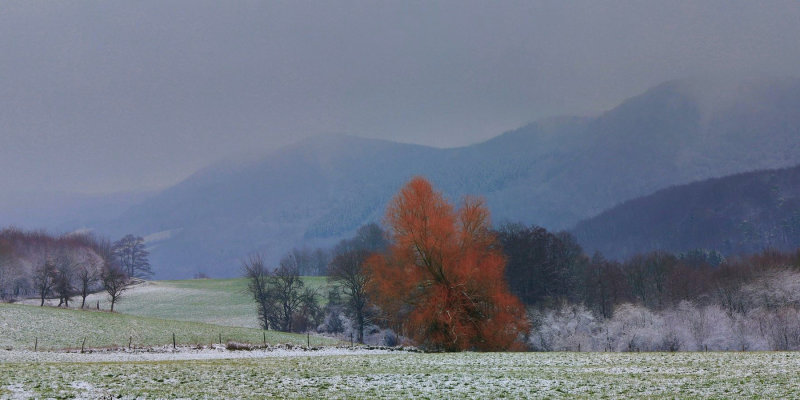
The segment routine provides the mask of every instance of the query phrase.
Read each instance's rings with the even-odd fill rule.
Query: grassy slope
[[[72,310],[49,307],[39,307],[27,305],[0,304],[0,348],[12,347],[16,349],[34,347],[34,338],[38,338],[39,349],[80,348],[82,339],[86,338],[86,347],[104,347],[118,345],[127,345],[129,337],[133,337],[133,345],[153,345],[170,344],[174,332],[178,343],[193,344],[218,342],[221,333],[223,341],[231,340],[254,343],[260,343],[263,338],[261,329],[239,327],[219,326],[203,323],[170,320],[105,312]],[[305,344],[307,336],[267,331],[267,341],[271,343],[288,343]],[[315,336],[316,344],[332,342]]]
[[[177,320],[211,323],[220,325],[258,328],[259,326],[253,301],[247,291],[247,281],[241,277],[232,279],[211,279],[164,281],[154,281],[138,286],[126,293],[115,309],[122,313],[143,316]],[[320,301],[325,301],[327,284],[325,277],[303,277],[306,286],[319,289]],[[90,296],[87,303],[94,306],[99,299],[101,307],[105,309],[109,306],[105,295],[101,293]]]
[[[40,397],[189,398],[323,398],[327,399],[422,398],[714,398],[798,398],[800,394],[800,356],[797,352],[722,353],[486,353],[365,355],[298,357],[273,357],[265,359],[110,363],[0,363],[0,396]]]

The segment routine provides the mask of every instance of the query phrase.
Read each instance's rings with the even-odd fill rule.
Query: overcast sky
[[[478,142],[542,117],[567,114],[595,115],[662,81],[689,76],[749,74],[798,75],[800,67],[800,1],[605,2],[393,1],[338,2],[152,1],[24,2],[0,2],[0,191],[52,190],[90,192],[150,189],[172,184],[211,162],[240,153],[266,151],[310,135],[338,132],[439,146],[455,146]]]

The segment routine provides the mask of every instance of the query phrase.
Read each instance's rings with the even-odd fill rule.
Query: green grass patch
[[[255,305],[247,289],[247,281],[243,278],[231,279],[204,279],[161,281],[152,281],[137,286],[125,293],[120,301],[115,307],[115,311],[127,314],[184,321],[202,322],[220,325],[259,328]],[[328,284],[325,277],[303,277],[306,286],[317,289],[320,295],[320,301],[324,303],[327,299]],[[110,306],[106,297],[102,292],[88,297],[87,302],[93,308],[99,300],[101,308],[106,309]]]
[[[133,345],[144,346],[171,344],[173,332],[178,344],[207,344],[219,342],[219,334],[224,342],[230,340],[251,343],[262,343],[264,331],[252,328],[214,325],[206,323],[170,320],[117,313],[54,308],[12,304],[0,304],[0,348],[33,349],[37,339],[39,349],[80,348],[82,341],[86,337],[86,347],[95,347],[127,346],[129,340],[132,336]],[[306,335],[266,331],[267,341],[272,344],[281,343],[291,343],[301,345],[306,343]],[[318,337],[312,337],[312,344],[333,344],[335,341]]]

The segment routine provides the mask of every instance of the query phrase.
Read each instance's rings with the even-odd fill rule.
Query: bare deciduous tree
[[[58,306],[64,305],[65,307],[69,307],[69,300],[76,294],[75,279],[76,272],[75,269],[77,265],[74,263],[73,256],[67,251],[62,251],[55,259],[55,265],[56,269],[55,273],[53,289],[54,294],[59,298],[59,302]]]
[[[346,299],[346,308],[356,325],[358,343],[364,343],[364,327],[371,322],[367,292],[367,285],[371,278],[370,272],[362,267],[370,253],[366,250],[356,249],[344,249],[340,247],[339,252],[334,258],[329,267],[329,280],[341,286]]]
[[[131,280],[124,270],[118,266],[110,263],[107,263],[104,267],[101,277],[102,284],[104,289],[108,295],[111,302],[110,311],[113,312],[114,306],[126,290],[131,286],[132,282]]]
[[[271,325],[276,313],[273,301],[271,297],[269,284],[270,272],[264,265],[263,258],[259,255],[251,255],[248,259],[242,262],[243,273],[248,282],[248,290],[253,297],[257,305],[259,320],[262,328],[266,330],[275,327]]]
[[[79,285],[80,296],[82,300],[81,304],[81,308],[84,308],[87,296],[89,295],[92,288],[100,278],[101,273],[100,268],[103,262],[90,254],[87,254],[77,268],[77,278]]]
[[[304,287],[304,282],[300,279],[297,267],[295,265],[282,263],[270,277],[269,281],[272,294],[274,300],[277,304],[277,320],[280,331],[291,332],[293,327],[293,318],[295,311],[299,308],[303,301],[303,297],[301,291]]]
[[[45,255],[39,265],[33,270],[33,280],[35,289],[41,299],[40,306],[44,306],[45,299],[51,294],[55,282],[56,272],[56,267],[53,260]]]

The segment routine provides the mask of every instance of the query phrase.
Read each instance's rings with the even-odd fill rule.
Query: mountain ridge
[[[217,276],[236,276],[238,259],[254,251],[266,252],[273,262],[292,246],[331,245],[366,222],[382,220],[385,204],[404,182],[415,175],[424,175],[452,201],[467,194],[484,196],[496,222],[515,221],[538,224],[551,229],[564,229],[625,201],[673,185],[752,170],[783,167],[800,163],[800,89],[800,79],[789,85],[770,85],[738,90],[719,108],[700,103],[686,81],[667,82],[630,99],[597,117],[562,117],[535,122],[474,145],[445,149],[344,135],[309,138],[271,153],[258,161],[235,168],[210,167],[147,200],[100,230],[120,234],[123,230],[145,235],[163,231],[178,232],[159,243],[152,256],[158,277],[183,277],[201,271]],[[763,132],[769,132],[769,140],[763,140]]]

